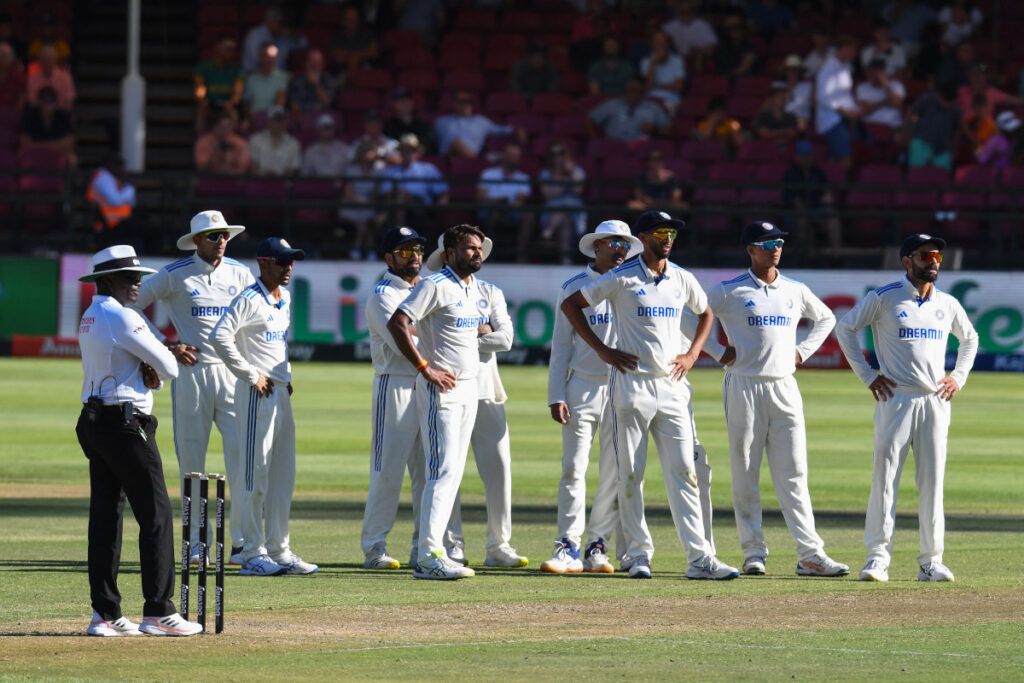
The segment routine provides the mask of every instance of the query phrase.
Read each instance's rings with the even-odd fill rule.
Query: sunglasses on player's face
[[[625,239],[619,238],[612,238],[604,240],[604,241],[608,248],[615,250],[629,249],[630,245],[629,241]]]
[[[267,261],[275,263],[278,267],[285,268],[292,266],[294,263],[294,259],[290,258],[285,258],[259,257],[259,260]]]
[[[410,259],[417,256],[422,258],[424,251],[422,246],[416,245],[416,246],[401,248],[392,250],[392,254],[396,255],[404,259]]]
[[[774,240],[770,240],[750,243],[754,246],[757,246],[766,251],[773,251],[776,247],[781,248],[784,244],[784,239],[776,239]]]
[[[226,242],[230,239],[230,233],[227,231],[214,231],[212,232],[208,232],[204,234],[205,238],[212,243],[217,243],[222,240]]]
[[[934,249],[933,251],[921,252],[916,252],[915,254],[922,263],[929,263],[933,262],[937,264],[941,264],[943,260],[942,253]]]
[[[660,228],[655,230],[650,233],[661,240],[675,240],[677,236],[678,232],[676,229],[670,228]]]

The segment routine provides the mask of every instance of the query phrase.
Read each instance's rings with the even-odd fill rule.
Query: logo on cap
[[[399,229],[399,233],[404,236],[407,236],[412,234],[412,230],[406,227],[402,227]]]
[[[769,232],[773,230],[775,228],[772,224],[765,222],[762,223],[762,228],[765,232]]]
[[[225,222],[221,214],[213,211],[210,215],[210,221],[214,223]]]
[[[660,211],[658,215],[662,218],[666,220],[671,220],[671,218],[669,214],[663,211]]]
[[[280,245],[287,249],[291,249],[290,244],[283,238],[279,240]]]

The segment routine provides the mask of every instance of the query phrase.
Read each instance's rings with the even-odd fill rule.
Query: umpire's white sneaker
[[[954,582],[955,578],[951,570],[939,561],[933,560],[927,564],[920,566],[918,580],[928,582]]]
[[[516,550],[507,544],[505,544],[492,551],[488,551],[483,565],[490,567],[521,568],[528,566],[529,562],[528,558],[517,553]]]
[[[746,575],[765,575],[766,573],[765,559],[761,557],[755,556],[754,557],[746,558],[742,566],[742,573]]]
[[[609,559],[606,552],[606,545],[601,537],[598,540],[589,544],[586,550],[583,561],[583,571],[590,573],[614,573],[614,568]]]
[[[239,571],[239,575],[246,576],[277,576],[285,573],[287,569],[273,561],[267,554],[262,554],[243,563]]]
[[[889,580],[887,566],[878,560],[869,560],[861,571],[859,577],[861,581],[886,582]]]
[[[556,574],[579,573],[583,571],[583,563],[580,558],[580,553],[579,549],[574,547],[568,539],[564,537],[555,543],[554,549],[552,557],[541,564],[541,571]]]
[[[795,574],[803,576],[810,576],[833,577],[849,575],[850,571],[849,566],[835,561],[823,552],[821,552],[811,557],[798,561]]]
[[[143,634],[139,629],[139,625],[132,622],[124,616],[112,621],[105,620],[101,615],[94,611],[90,624],[87,630],[87,634],[91,636],[116,637],[123,636],[135,636]]]
[[[139,630],[146,634],[160,636],[191,636],[202,632],[203,628],[200,624],[185,620],[180,614],[176,613],[162,617],[144,617]]]
[[[277,558],[272,558],[272,561],[284,568],[284,573],[294,575],[309,575],[318,572],[318,565],[304,561],[298,556],[293,553],[290,552]]]
[[[368,569],[383,570],[390,570],[400,568],[400,562],[396,559],[388,554],[383,542],[375,545],[365,557],[364,568]]]
[[[433,551],[427,560],[420,561],[414,566],[413,573],[414,578],[423,579],[446,580],[453,580],[471,577],[475,575],[474,570],[463,566],[449,559],[446,554],[440,551]]]
[[[686,578],[693,580],[730,580],[739,577],[740,573],[737,569],[721,562],[715,557],[711,555],[707,555],[702,558],[689,564],[686,573]]]

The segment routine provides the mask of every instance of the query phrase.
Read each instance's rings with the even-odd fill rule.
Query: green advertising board
[[[57,333],[59,269],[59,259],[49,259],[2,257],[0,261],[0,338],[10,338],[12,334],[52,335]]]

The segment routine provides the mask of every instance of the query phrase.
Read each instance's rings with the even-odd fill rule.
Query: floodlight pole
[[[140,38],[141,28],[141,0],[128,0],[127,74],[122,81],[121,88],[121,153],[125,161],[126,170],[132,172],[142,172],[145,167],[145,81],[139,72]]]

